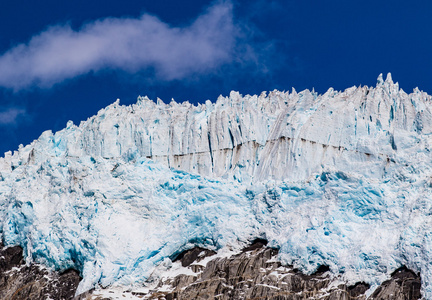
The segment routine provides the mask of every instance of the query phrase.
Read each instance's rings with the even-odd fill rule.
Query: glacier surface
[[[239,249],[256,238],[267,238],[270,246],[280,248],[280,261],[293,265],[306,273],[312,273],[321,265],[328,265],[332,273],[353,284],[362,281],[371,284],[372,289],[388,278],[393,271],[403,265],[421,274],[423,296],[432,300],[432,153],[432,125],[431,96],[417,89],[407,95],[388,75],[385,82],[380,75],[376,87],[353,87],[339,93],[330,88],[323,96],[310,91],[274,92],[244,97],[237,93],[195,106],[188,103],[156,103],[142,96],[133,106],[121,106],[117,101],[78,126],[69,121],[66,128],[54,134],[50,131],[44,132],[39,139],[0,159],[0,226],[3,242],[7,245],[20,245],[25,249],[26,261],[41,263],[58,270],[76,268],[84,276],[77,293],[99,286],[139,284],[148,279],[157,265],[169,265],[171,259],[184,250],[197,246],[215,250],[224,248]]]

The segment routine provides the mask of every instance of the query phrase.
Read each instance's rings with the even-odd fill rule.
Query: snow
[[[238,250],[256,238],[266,238],[270,246],[279,248],[279,260],[311,274],[323,263],[349,283],[365,281],[375,288],[403,264],[422,275],[422,291],[426,298],[432,298],[432,247],[431,142],[432,124],[431,97],[417,89],[408,95],[388,76],[385,81],[380,78],[376,87],[353,87],[339,93],[330,88],[323,96],[309,91],[263,93],[259,96],[242,96],[234,91],[228,97],[196,106],[186,103],[156,103],[142,96],[133,106],[121,106],[117,101],[78,126],[69,121],[65,129],[54,134],[50,131],[44,132],[38,140],[0,159],[0,213],[2,238],[6,245],[23,245],[27,261],[40,263],[59,270],[77,268],[84,277],[77,294],[98,286],[126,286],[144,282],[151,276],[156,266],[164,265],[179,252],[197,246],[214,250],[227,249]]]

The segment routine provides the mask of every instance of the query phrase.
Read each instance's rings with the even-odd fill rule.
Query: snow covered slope
[[[38,140],[0,159],[0,215],[2,236],[5,244],[23,246],[29,262],[35,261],[60,270],[76,267],[83,277],[78,293],[99,285],[143,283],[152,273],[155,266],[168,268],[174,255],[195,246],[216,250],[223,248],[239,249],[255,238],[266,238],[271,246],[279,248],[279,259],[310,273],[323,264],[352,284],[361,281],[371,284],[371,291],[401,265],[421,273],[424,296],[432,300],[432,211],[431,96],[418,90],[408,95],[393,83],[389,75],[385,82],[380,75],[376,88],[354,87],[341,92],[330,90],[323,95],[308,91],[287,93],[275,91],[257,96],[242,96],[232,91],[230,97],[200,105],[154,102],[141,96],[135,105],[121,107],[117,101],[78,126],[68,123],[65,129],[56,133],[44,132]]]

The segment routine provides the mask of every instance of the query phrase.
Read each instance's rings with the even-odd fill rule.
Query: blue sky
[[[0,6],[0,152],[17,149],[19,144],[28,144],[46,130],[56,131],[64,128],[68,119],[78,124],[118,98],[125,104],[135,103],[138,95],[146,95],[155,100],[157,96],[168,103],[173,97],[176,101],[203,102],[208,99],[215,101],[220,94],[227,96],[232,89],[244,94],[256,94],[270,90],[313,89],[322,94],[330,87],[341,90],[354,85],[375,86],[378,74],[389,72],[406,92],[416,87],[432,94],[432,28],[430,21],[431,1],[235,1],[99,1],[50,1],[3,1]]]

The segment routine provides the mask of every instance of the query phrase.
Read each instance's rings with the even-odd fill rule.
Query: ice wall
[[[388,75],[386,82],[379,77],[377,87],[354,87],[339,93],[330,88],[323,96],[309,91],[287,93],[275,91],[257,96],[241,96],[233,91],[228,98],[220,97],[216,103],[207,102],[196,107],[186,102],[165,104],[161,100],[156,103],[146,98],[139,98],[137,105],[121,106],[117,102],[100,111],[97,115],[84,122],[71,133],[56,134],[56,143],[60,143],[70,157],[86,155],[112,158],[124,155],[137,155],[149,158],[170,167],[207,176],[259,181],[268,179],[301,181],[314,173],[330,167],[356,172],[364,162],[368,162],[367,175],[376,178],[385,178],[388,171],[396,163],[408,163],[415,158],[407,153],[418,153],[417,149],[428,148],[432,130],[430,96],[418,90],[408,95],[397,86]],[[67,139],[63,138],[64,134],[74,135]]]
[[[36,261],[61,270],[74,266],[84,277],[79,292],[100,285],[141,283],[149,277],[155,265],[169,265],[169,257],[196,245],[216,250],[224,247],[239,248],[256,237],[267,238],[272,246],[280,248],[280,260],[294,264],[305,272],[312,272],[321,264],[329,265],[332,271],[352,283],[364,281],[376,286],[388,277],[393,270],[403,265],[422,273],[423,293],[432,299],[431,189],[431,96],[417,90],[407,95],[388,76],[385,82],[380,75],[376,88],[354,87],[342,92],[330,90],[321,96],[309,91],[286,93],[279,92],[243,97],[233,91],[229,98],[220,97],[217,102],[199,105],[153,102],[144,97],[132,106],[120,106],[117,101],[78,126],[68,123],[65,129],[56,133],[44,132],[39,139],[13,153],[9,152],[0,161],[0,214],[2,238],[7,245],[18,244],[24,246],[28,261]]]

